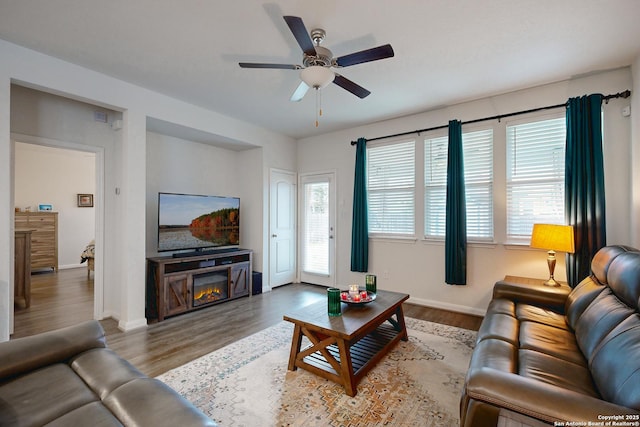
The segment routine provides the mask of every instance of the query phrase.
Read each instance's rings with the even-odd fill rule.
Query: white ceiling
[[[168,95],[297,138],[342,129],[569,78],[573,76],[629,65],[640,52],[640,0],[319,0],[314,2],[294,0],[255,1],[187,0],[0,0],[0,38]],[[340,69],[341,74],[373,92],[363,100],[332,84],[323,90],[320,126],[315,128],[315,96],[311,90],[299,104],[288,101],[299,82],[298,71],[286,70],[239,69],[238,62],[302,63],[302,52],[281,16],[301,16],[308,30],[319,27],[328,32],[323,45],[338,56],[388,43],[394,47],[396,57]]]

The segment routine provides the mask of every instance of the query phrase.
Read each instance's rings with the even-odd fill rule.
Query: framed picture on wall
[[[93,207],[93,194],[77,194],[77,206],[80,207]]]

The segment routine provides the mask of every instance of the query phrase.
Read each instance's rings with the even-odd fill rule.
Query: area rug
[[[292,372],[287,370],[293,327],[291,323],[283,322],[170,371],[157,377],[194,404],[221,426],[265,427],[270,426],[320,426],[343,427],[402,426],[458,426],[459,400],[462,386],[476,337],[473,331],[407,318],[408,342],[401,341],[359,383],[356,397],[348,397],[341,386],[301,369]]]

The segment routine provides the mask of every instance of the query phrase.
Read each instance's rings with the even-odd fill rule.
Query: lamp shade
[[[531,238],[530,247],[544,249],[550,251],[558,251],[571,253],[575,252],[573,227],[568,225],[546,224],[534,224]]]
[[[301,71],[300,76],[301,80],[305,82],[308,86],[317,89],[321,89],[325,87],[331,83],[335,78],[335,73],[330,69],[325,66],[311,66],[306,68]]]

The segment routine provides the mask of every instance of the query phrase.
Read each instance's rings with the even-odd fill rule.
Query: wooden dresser
[[[14,305],[21,308],[30,308],[31,280],[31,262],[30,258],[31,248],[31,230],[23,230],[15,229],[15,264],[14,287]]]
[[[51,268],[57,271],[58,267],[58,212],[15,212],[15,229],[32,229],[31,250],[31,269]]]

